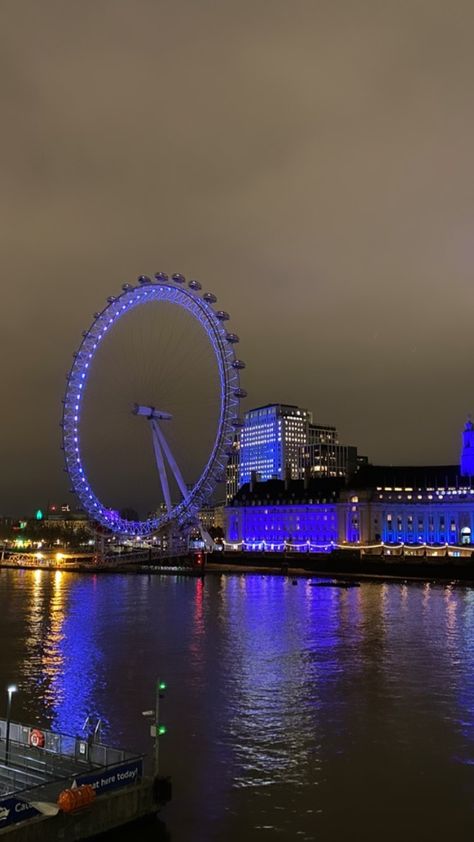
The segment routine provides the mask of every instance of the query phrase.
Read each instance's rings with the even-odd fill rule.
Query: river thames
[[[149,727],[141,712],[154,706],[154,679],[159,676],[169,683],[161,718],[169,728],[161,743],[162,771],[173,776],[173,800],[161,815],[166,828],[150,825],[139,834],[142,840],[291,840],[470,839],[474,828],[474,590],[443,585],[366,582],[351,590],[311,586],[309,580],[257,575],[208,576],[204,579],[154,576],[84,575],[62,572],[1,570],[0,575],[1,679],[19,684],[12,714],[14,719],[79,734],[87,714],[104,720],[103,741],[141,751],[152,750]],[[131,830],[113,839],[133,837]]]

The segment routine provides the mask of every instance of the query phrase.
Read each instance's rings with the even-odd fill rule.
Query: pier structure
[[[170,798],[170,780],[156,776],[154,769],[150,769],[145,756],[106,745],[96,741],[95,737],[73,736],[57,733],[47,729],[12,722],[0,719],[0,838],[7,835],[17,842],[50,842],[67,839],[73,842],[84,839],[154,813]],[[88,804],[85,810],[70,813],[61,808],[61,793],[74,793],[82,787],[88,789]]]

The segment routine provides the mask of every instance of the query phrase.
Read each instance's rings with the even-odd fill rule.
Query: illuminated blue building
[[[463,477],[458,466],[393,467],[367,465],[357,472],[351,484],[351,490],[346,490],[342,496],[345,500],[344,531],[345,539],[350,542],[396,544],[402,542],[409,545],[470,544],[474,531],[474,491],[469,478]]]
[[[308,442],[308,426],[312,419],[308,411],[292,405],[278,404],[271,404],[248,411],[245,415],[240,441],[240,465],[239,486],[249,482],[254,474],[262,481],[283,478],[288,474],[293,477],[298,476],[298,466],[299,448]]]
[[[329,479],[279,480],[256,482],[254,478],[240,489],[232,504],[226,510],[226,538],[231,545],[266,551],[288,549],[330,551],[338,546],[378,547],[380,552],[391,552],[404,546],[411,551],[437,553],[465,551],[471,554],[470,546],[474,546],[474,427],[469,419],[464,430],[461,465],[433,466],[375,466],[362,463],[350,478]]]
[[[270,404],[247,411],[245,415],[244,424],[240,436],[240,464],[238,482],[239,487],[251,481],[252,477],[265,481],[271,479],[302,479],[307,475],[311,477],[347,477],[354,471],[357,463],[357,448],[339,445],[337,430],[334,426],[312,424],[312,414],[307,410],[293,405],[279,404]],[[232,466],[229,461],[227,476],[229,487],[232,480]],[[232,499],[228,493],[227,500]]]
[[[339,518],[338,503],[341,480],[296,480],[270,480],[266,482],[246,484],[240,489],[231,506],[226,509],[226,539],[231,544],[244,544],[247,548],[280,551],[289,545],[298,550],[330,551],[337,542],[339,534]]]

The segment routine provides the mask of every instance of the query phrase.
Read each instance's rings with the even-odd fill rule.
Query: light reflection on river
[[[275,839],[329,840],[470,839],[474,824],[474,591],[449,585],[368,583],[349,590],[312,586],[302,578],[295,587],[289,579],[275,576],[207,576],[206,580],[147,576],[83,576],[56,571],[0,571],[0,684],[19,683],[13,717],[78,734],[87,715],[102,718],[106,740],[138,750],[150,749],[148,727],[140,712],[152,706],[154,677],[163,676],[170,684],[162,715],[169,729],[162,748],[163,768],[174,776],[174,801],[163,814],[172,841]],[[163,839],[163,833],[152,826],[139,835],[146,841]]]

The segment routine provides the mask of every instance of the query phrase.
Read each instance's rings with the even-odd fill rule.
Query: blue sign
[[[0,830],[14,823],[27,820],[42,814],[26,801],[23,801],[15,797],[0,799]]]
[[[112,767],[93,774],[83,775],[79,776],[76,780],[78,786],[86,784],[92,785],[98,795],[104,792],[137,783],[142,778],[143,764],[141,759],[132,762]]]

